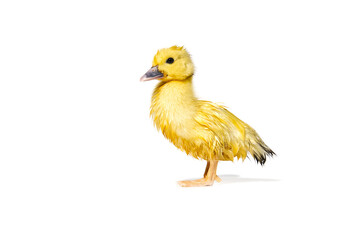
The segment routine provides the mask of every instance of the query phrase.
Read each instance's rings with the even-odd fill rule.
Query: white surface
[[[217,1],[213,2],[125,1],[0,1],[0,239],[87,239],[358,239],[358,123],[359,38],[358,33],[358,3],[354,1]],[[194,82],[196,93],[200,98],[223,103],[235,114],[255,128],[266,142],[279,155],[262,167],[252,161],[220,163],[218,173],[225,181],[212,187],[183,189],[177,186],[175,181],[201,177],[206,163],[189,158],[169,143],[153,127],[149,115],[150,97],[156,82],[139,83],[140,76],[147,71],[157,49],[174,45],[185,45],[192,55],[197,70]]]

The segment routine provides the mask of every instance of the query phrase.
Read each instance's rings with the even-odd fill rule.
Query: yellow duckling
[[[219,182],[222,180],[216,175],[217,166],[219,161],[233,161],[235,157],[245,159],[248,151],[255,160],[262,165],[266,162],[266,156],[272,156],[275,154],[262,140],[253,128],[239,119],[224,107],[220,105],[207,101],[200,100],[195,97],[192,86],[192,80],[194,72],[194,66],[188,52],[182,47],[173,46],[172,47],[159,50],[153,59],[152,68],[140,78],[141,82],[156,79],[160,80],[153,93],[151,105],[151,115],[154,121],[155,126],[162,131],[163,135],[173,143],[176,147],[197,159],[203,159],[207,161],[207,165],[203,178],[197,180],[185,181],[178,181],[179,185],[184,187],[203,186],[212,186],[215,180]]]

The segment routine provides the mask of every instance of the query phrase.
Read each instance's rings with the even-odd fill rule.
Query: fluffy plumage
[[[200,100],[195,97],[192,86],[192,79],[194,72],[194,66],[188,52],[182,47],[173,46],[173,47],[159,50],[153,60],[153,67],[157,67],[159,74],[162,74],[160,80],[153,93],[151,105],[151,114],[155,125],[163,134],[168,139],[178,148],[195,158],[210,161],[220,160],[221,161],[233,161],[234,158],[241,158],[244,160],[247,156],[248,151],[259,164],[265,164],[267,156],[272,156],[274,153],[262,140],[253,128],[239,119],[224,107],[220,105],[207,101]],[[168,58],[173,58],[174,62],[170,64],[166,62]]]

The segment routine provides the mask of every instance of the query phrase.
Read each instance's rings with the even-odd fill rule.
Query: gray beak
[[[161,78],[163,77],[163,74],[158,70],[158,66],[155,66],[153,67],[144,74],[140,79],[141,82],[148,81]]]

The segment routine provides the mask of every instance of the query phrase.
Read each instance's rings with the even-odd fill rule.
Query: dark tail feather
[[[266,161],[267,157],[274,157],[272,156],[277,155],[263,142],[262,142],[257,145],[261,148],[256,151],[254,151],[251,153],[253,157],[259,164],[264,165]]]

